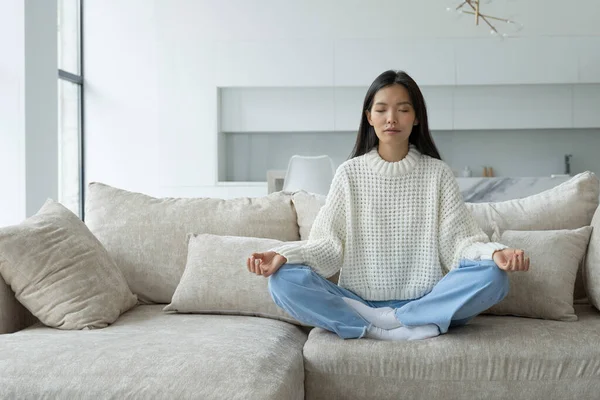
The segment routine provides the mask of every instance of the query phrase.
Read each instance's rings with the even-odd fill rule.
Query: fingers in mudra
[[[247,260],[247,268],[249,271],[258,275],[262,275],[262,273],[260,265],[260,260],[255,258],[253,254],[252,256],[248,257]]]
[[[530,261],[529,257],[525,257],[524,250],[517,250],[512,256],[508,262],[506,269],[510,271],[527,271],[530,265]]]

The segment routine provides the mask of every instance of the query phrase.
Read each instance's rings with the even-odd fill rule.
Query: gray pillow
[[[292,323],[299,324],[296,320],[277,306],[272,299],[268,289],[268,278],[248,272],[245,259],[252,253],[266,251],[271,248],[280,245],[280,241],[268,239],[228,236],[220,236],[208,234],[194,234],[189,237],[187,262],[185,270],[173,296],[172,301],[164,310],[188,313],[227,314],[258,316],[276,319]]]
[[[20,224],[0,229],[0,273],[2,277],[15,293],[16,299],[44,324],[50,327],[62,329],[82,329],[103,328],[117,320],[120,315],[135,305],[137,301],[136,295],[132,294],[122,273],[99,242],[79,218],[59,203],[48,200],[37,213]]]
[[[505,230],[501,235],[495,232],[492,237],[492,241],[503,243],[510,248],[523,248],[530,258],[530,270],[525,272],[509,272],[510,289],[506,298],[488,310],[489,314],[522,316],[527,317],[566,321],[577,321],[573,305],[573,291],[579,265],[584,257],[592,230],[591,226],[587,226],[573,230],[515,231]]]

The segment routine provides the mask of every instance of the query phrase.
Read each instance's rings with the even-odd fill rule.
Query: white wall
[[[85,3],[83,21],[85,107],[84,111],[85,141],[85,172],[87,182],[97,180],[133,190],[154,191],[158,184],[160,160],[159,155],[158,71],[159,65],[157,54],[159,44],[156,33],[157,23],[154,1],[139,0],[111,1],[90,1]],[[168,136],[176,138],[180,133],[174,130]],[[177,122],[173,121],[174,128]]]
[[[15,224],[35,213],[48,197],[57,198],[57,92],[56,3],[43,0],[30,0],[26,2],[3,0],[0,4],[0,105],[0,186],[2,190],[0,197],[0,226]]]
[[[24,36],[24,7],[21,2],[9,1],[1,1],[0,6],[2,12],[0,16],[0,158],[0,186],[2,190],[0,197],[0,226],[16,223],[25,217],[25,190],[24,149],[25,145],[24,132],[24,81],[25,77]]]
[[[375,74],[389,68],[413,70],[418,82],[433,86],[456,85],[564,84],[581,85],[600,80],[600,29],[594,16],[600,15],[600,1],[581,0],[575,8],[559,0],[497,1],[488,6],[499,15],[514,15],[525,27],[519,40],[500,42],[490,37],[486,28],[475,26],[470,18],[455,19],[444,10],[452,1],[412,1],[404,0],[355,1],[205,0],[148,1],[144,0],[86,2],[84,21],[86,99],[86,178],[149,194],[230,197],[240,195],[263,195],[266,185],[218,184],[218,169],[219,113],[218,88],[363,86],[373,80]],[[578,118],[586,123],[589,112]],[[581,94],[594,98],[595,93]]]

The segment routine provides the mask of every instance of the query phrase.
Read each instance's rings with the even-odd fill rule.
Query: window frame
[[[78,117],[79,121],[78,150],[79,193],[79,216],[83,221],[85,217],[85,153],[84,155],[85,131],[84,113],[85,107],[84,94],[85,90],[84,79],[84,67],[83,24],[83,18],[84,0],[78,0],[78,32],[79,38],[77,51],[79,52],[78,58],[79,66],[79,74],[75,74],[62,69],[58,67],[58,81],[62,80],[70,82],[79,86],[79,90]],[[60,178],[60,170],[59,172],[59,180]],[[62,144],[58,143],[59,147]],[[57,8],[59,3],[57,1]]]

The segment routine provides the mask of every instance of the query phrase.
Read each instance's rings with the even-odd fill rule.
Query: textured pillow
[[[247,271],[246,260],[251,253],[265,251],[282,243],[277,240],[205,234],[195,234],[189,236],[187,263],[180,282],[175,291],[171,303],[164,308],[165,311],[176,311],[182,313],[200,313],[246,315],[272,318],[296,324],[301,324],[277,306],[272,299],[268,289],[268,279]]]
[[[135,305],[137,299],[128,288],[125,278],[100,243],[77,216],[56,201],[48,200],[38,212],[19,225],[0,228],[0,274],[15,293],[16,299],[44,324],[50,327],[65,329],[83,329],[102,328],[114,322],[123,313]]]
[[[90,183],[86,199],[86,223],[100,241],[123,272],[131,289],[143,303],[169,303],[185,268],[187,251],[186,237],[189,232],[267,238],[288,241],[298,240],[299,236],[295,213],[290,196],[279,192],[260,198],[240,198],[227,200],[208,198],[156,198],[115,188],[99,183]]]
[[[574,229],[590,225],[593,216],[599,202],[600,190],[598,179],[594,173],[587,171],[577,175],[553,188],[525,198],[500,202],[478,203],[466,203],[467,207],[474,216],[479,226],[491,237],[496,227],[502,231],[507,229],[514,230],[551,230]],[[586,298],[581,265],[577,277],[574,295],[575,299]]]
[[[526,272],[509,272],[510,289],[507,297],[487,311],[492,314],[503,315],[509,315],[565,321],[577,321],[573,306],[573,292],[577,271],[586,251],[592,227],[588,226],[572,230],[518,231],[504,231],[501,236],[494,232],[492,241],[500,242],[511,248],[523,248],[530,258],[530,269]]]

